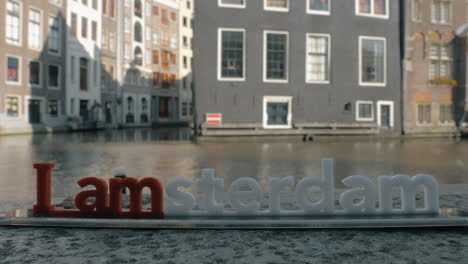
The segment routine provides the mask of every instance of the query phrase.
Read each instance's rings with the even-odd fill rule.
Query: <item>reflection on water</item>
[[[411,175],[425,173],[434,175],[441,184],[458,183],[468,183],[468,142],[448,139],[387,140],[383,141],[357,140],[353,141],[305,143],[297,141],[292,142],[224,141],[197,142],[190,141],[190,129],[165,128],[163,129],[133,129],[67,134],[14,136],[0,137],[0,200],[32,200],[35,196],[35,173],[32,168],[32,164],[38,162],[51,162],[56,164],[56,168],[53,172],[54,197],[74,196],[80,190],[76,184],[78,179],[91,176],[106,178],[112,177],[117,171],[125,171],[128,176],[140,178],[149,177],[156,177],[165,182],[176,177],[195,179],[199,176],[202,168],[215,168],[217,177],[226,178],[226,186],[239,177],[254,177],[266,187],[269,177],[283,177],[292,175],[299,179],[306,176],[319,176],[321,159],[329,157],[335,159],[335,173],[337,188],[342,187],[339,183],[343,178],[352,175],[363,175],[374,179],[381,175],[392,175],[403,173]]]

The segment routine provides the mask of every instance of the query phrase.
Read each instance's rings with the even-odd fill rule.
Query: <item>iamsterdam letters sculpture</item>
[[[294,199],[300,209],[296,210],[281,210],[280,192],[287,187],[294,187],[294,178],[291,176],[283,178],[271,178],[269,182],[268,209],[260,211],[260,205],[264,194],[259,183],[252,178],[243,177],[236,180],[231,184],[227,193],[227,200],[231,206],[232,210],[225,210],[224,204],[215,199],[216,189],[223,188],[225,179],[214,177],[214,169],[204,169],[201,178],[196,181],[196,186],[202,194],[198,200],[192,193],[179,190],[179,188],[188,188],[194,185],[194,181],[187,179],[174,179],[167,183],[165,188],[157,178],[147,178],[140,180],[133,178],[115,178],[109,179],[109,185],[102,179],[90,177],[79,180],[78,185],[83,188],[93,186],[95,190],[86,190],[78,193],[75,199],[76,210],[57,210],[51,203],[51,173],[54,164],[45,163],[33,165],[37,172],[37,203],[33,208],[33,216],[56,217],[124,218],[143,218],[158,219],[167,216],[303,216],[326,215],[381,215],[404,214],[439,214],[439,185],[432,175],[418,175],[411,177],[406,175],[386,176],[379,176],[377,187],[369,178],[362,176],[349,176],[342,181],[345,186],[352,189],[344,191],[340,196],[340,204],[343,209],[335,209],[333,159],[323,159],[322,164],[322,177],[305,177],[295,185]],[[401,189],[401,209],[393,209],[392,204],[392,189],[395,185]],[[149,188],[151,192],[151,210],[143,210],[142,199],[142,192],[144,188]],[[130,192],[130,210],[122,210],[122,188],[128,188]],[[418,209],[416,205],[416,191],[418,186],[422,186],[424,190],[424,207]],[[313,186],[320,188],[320,200],[314,202],[310,198],[310,190]],[[88,201],[91,197],[95,198],[93,204]],[[379,208],[375,207],[378,200]],[[357,204],[354,200],[361,200]]]

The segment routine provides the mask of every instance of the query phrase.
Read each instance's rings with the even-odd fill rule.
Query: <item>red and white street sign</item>
[[[206,116],[206,123],[209,124],[221,124],[222,122],[222,114],[220,113],[207,113]]]

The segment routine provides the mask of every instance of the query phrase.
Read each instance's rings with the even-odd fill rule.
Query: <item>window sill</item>
[[[22,47],[22,42],[14,42],[6,40],[6,44],[12,45],[13,46]]]
[[[312,10],[308,10],[307,9],[306,14],[315,15],[330,16],[331,12],[329,11],[322,11]]]
[[[245,3],[244,5],[237,5],[221,4],[219,2],[218,7],[223,8],[230,8],[243,9],[247,8],[246,7]]]
[[[285,84],[289,82],[288,80],[274,80],[264,79],[263,82],[266,83],[283,83]]]
[[[389,15],[388,14],[384,15],[376,15],[368,14],[356,13],[356,16],[366,17],[370,18],[383,19],[387,20],[389,19]]]
[[[270,8],[266,7],[265,6],[264,11],[273,12],[278,12],[285,13],[289,12],[289,8]]]
[[[222,82],[245,82],[246,80],[246,78],[218,78],[217,81]]]
[[[361,122],[373,122],[375,121],[374,118],[357,118],[356,121]]]
[[[385,87],[386,85],[386,83],[373,83],[361,82],[360,81],[359,86],[370,87],[372,86],[377,87]]]
[[[306,81],[306,84],[330,84],[330,81]]]

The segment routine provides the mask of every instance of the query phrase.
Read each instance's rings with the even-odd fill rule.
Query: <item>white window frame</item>
[[[47,88],[53,90],[60,90],[61,78],[62,78],[61,76],[62,70],[60,65],[58,64],[47,64]],[[58,85],[57,87],[49,85],[49,66],[56,66],[58,69],[58,82],[57,80]]]
[[[418,23],[422,22],[422,15],[423,17],[422,7],[424,6],[422,2],[422,0],[412,0],[411,3],[411,20],[412,22],[416,22]],[[415,2],[419,2],[420,3],[419,6],[420,9],[418,11],[420,12],[416,15],[420,18],[418,19],[416,19],[415,4]]]
[[[43,22],[44,24],[43,17],[43,12],[41,9],[34,7],[31,6],[28,11],[28,47],[33,50],[42,50],[43,48]],[[39,33],[39,47],[37,48],[31,47],[30,42],[30,29],[29,31],[30,18],[29,13],[30,15],[30,10],[33,10],[39,12],[40,16]]]
[[[28,66],[28,83],[29,87],[36,88],[42,88],[43,80],[42,75],[43,77],[43,63],[41,61],[37,60],[30,60]],[[29,66],[31,62],[35,62],[39,63],[39,84],[31,84],[29,80],[30,80],[31,76],[30,75],[30,66]]]
[[[383,101],[377,101],[377,123],[380,128],[381,124],[381,106],[384,105],[389,105],[390,107],[390,129],[393,128],[394,128],[394,114],[395,116],[394,109],[394,102],[392,101],[387,101],[381,100]]]
[[[263,82],[268,83],[288,83],[289,81],[289,57],[290,53],[289,48],[290,44],[289,43],[289,32],[287,31],[265,30],[264,29],[263,40]],[[269,34],[282,34],[286,35],[286,73],[285,71],[286,78],[283,80],[268,79],[267,76],[267,35]]]
[[[5,70],[4,75],[5,73],[5,83],[9,85],[15,85],[20,86],[22,83],[22,58],[23,57],[10,54],[5,54],[5,58],[4,62]],[[18,82],[16,82],[8,81],[8,57],[10,57],[18,59]]]
[[[442,114],[440,110],[443,105],[450,105],[453,110],[453,103],[449,102],[439,102],[438,104],[439,112],[438,125],[443,126],[449,126],[454,125],[454,113],[452,112],[451,114],[452,118],[451,120],[447,120],[443,122],[439,119],[441,119],[441,114]]]
[[[218,0],[218,5],[219,7],[228,8],[246,8],[246,1],[248,0],[243,0],[243,4],[239,5],[235,4],[226,4],[221,1],[223,0]]]
[[[430,22],[431,24],[440,25],[450,25],[452,24],[453,16],[453,5],[452,0],[450,0],[444,1],[449,3],[449,21],[447,22],[443,22],[440,20],[438,21],[433,19],[435,18],[432,16],[433,12],[434,4],[436,0],[430,0]],[[440,2],[439,0],[438,2]],[[442,15],[441,13],[440,15]]]
[[[222,27],[224,28],[218,28],[218,48],[217,53],[218,57],[217,62],[217,80],[220,81],[228,81],[232,82],[237,81],[245,81],[246,79],[246,32],[245,28],[226,28]],[[242,32],[243,34],[243,53],[242,57],[243,61],[243,66],[242,77],[240,78],[226,77],[222,77],[222,34],[224,31],[235,32]]]
[[[289,12],[290,4],[290,0],[286,0],[287,2],[287,6],[286,8],[276,7],[268,7],[268,0],[263,0],[264,4],[264,10],[266,11],[283,12]]]
[[[385,37],[365,36],[359,36],[359,85],[362,86],[368,86],[385,87],[387,84],[387,41]],[[383,40],[384,42],[384,76],[383,81],[382,83],[364,82],[362,80],[363,75],[362,70],[362,62],[363,64],[362,57],[362,40],[365,40],[363,39],[374,40]]]
[[[306,12],[307,14],[320,15],[325,15],[329,16],[331,13],[331,5],[333,0],[328,0],[328,9],[327,11],[323,11],[319,10],[310,9],[309,0],[306,0]]]
[[[22,46],[23,34],[23,30],[22,32],[23,26],[23,3],[19,1],[13,0],[8,0],[6,1],[5,2],[5,42],[8,44],[16,46]],[[7,39],[6,35],[7,27],[7,23],[8,11],[6,7],[8,1],[11,1],[17,3],[19,6],[19,38],[18,42],[11,42]]]
[[[23,99],[21,95],[17,94],[5,94],[3,97],[3,108],[6,119],[11,120],[20,120],[24,118],[23,103],[22,99]],[[8,116],[7,111],[7,106],[6,99],[9,97],[17,97],[18,99],[18,116],[16,117],[12,117]]]
[[[306,83],[315,84],[330,84],[331,80],[331,35],[329,34],[315,33],[306,33],[306,46],[305,67],[306,70],[305,75],[305,81]],[[328,43],[327,52],[328,58],[327,56],[328,64],[328,80],[323,81],[317,80],[313,80],[309,81],[307,77],[308,69],[307,58],[308,60],[308,46],[309,36],[326,37],[328,38]]]
[[[292,127],[292,96],[264,96],[263,99],[263,128],[266,129],[291,129]],[[267,106],[269,102],[274,103],[288,103],[288,110],[287,125],[268,125],[268,119]]]
[[[365,122],[371,122],[375,120],[375,111],[374,102],[372,101],[356,101],[356,112],[355,110],[356,117],[356,121]],[[371,106],[371,116],[370,118],[360,117],[360,110],[359,106],[362,104],[370,104]]]
[[[421,127],[428,127],[433,126],[434,119],[433,117],[434,107],[432,106],[436,105],[432,102],[416,102],[415,104],[416,122],[416,126]],[[425,120],[422,121],[424,122],[419,122],[419,105],[429,105],[430,107],[430,122],[425,122]]]
[[[374,6],[375,0],[371,0],[371,5],[370,7],[371,11],[369,14],[365,13],[360,13],[359,8],[359,0],[355,0],[355,12],[356,16],[360,16],[376,18],[385,19],[389,19],[390,15],[390,13],[389,6],[390,8],[389,2],[392,1],[398,1],[396,0],[386,0],[386,13],[385,15],[375,14],[374,11]]]

